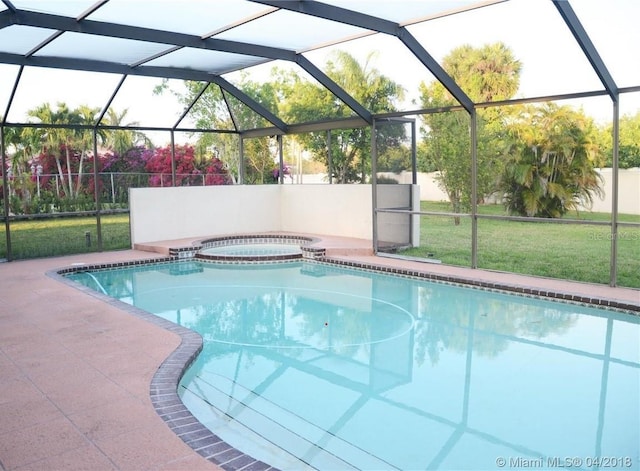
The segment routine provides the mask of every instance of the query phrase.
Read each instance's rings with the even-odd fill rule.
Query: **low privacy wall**
[[[365,239],[372,240],[372,185],[321,185],[249,185],[157,188],[139,188],[130,190],[130,205],[131,239],[133,245],[168,240],[205,237],[244,233],[277,232],[305,233]],[[419,226],[414,216],[392,215],[379,224],[379,237],[386,242],[404,245],[413,242],[417,245],[419,238]],[[417,209],[419,189],[410,185],[378,185],[378,199],[380,208]]]
[[[624,169],[619,171],[618,178],[619,195],[618,202],[618,212],[626,214],[640,214],[640,169],[636,168],[632,169]],[[612,202],[612,168],[599,169],[603,182],[604,197],[600,198],[596,198],[590,211],[601,212],[611,212]]]
[[[131,239],[133,245],[157,241],[204,237],[230,234],[283,231],[372,239],[372,197],[370,185],[240,185],[234,186],[177,187],[167,188],[142,188],[130,190]]]
[[[278,202],[279,194],[277,186],[273,185],[252,187],[251,193],[243,191],[244,187],[240,186],[173,187],[169,188],[142,188],[130,189],[130,219],[132,244],[214,235],[236,232],[255,232],[280,230],[281,224]]]
[[[281,210],[282,224],[280,230],[288,232],[321,234],[368,239],[372,239],[372,198],[370,185],[308,185],[278,185],[281,197],[279,203]],[[252,191],[252,187],[245,187],[247,191]]]

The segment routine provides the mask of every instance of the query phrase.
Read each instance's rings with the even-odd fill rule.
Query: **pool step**
[[[200,376],[193,379],[188,386],[189,390],[183,390],[181,394],[188,407],[197,402],[196,409],[200,414],[194,413],[205,425],[212,429],[218,426],[229,427],[233,426],[246,427],[263,440],[262,452],[267,449],[279,458],[285,452],[292,456],[281,463],[274,462],[272,466],[287,469],[287,462],[291,464],[289,469],[301,469],[302,463],[313,469],[334,470],[363,469],[394,469],[391,464],[318,427],[301,417],[256,394],[227,378],[208,374],[206,379]],[[238,430],[239,434],[244,437],[243,442],[246,443],[246,432]],[[267,457],[253,456],[254,458],[269,462]],[[296,464],[292,457],[298,457],[301,461]],[[269,417],[278,417],[278,422],[274,421]],[[209,424],[205,417],[211,417]],[[202,397],[207,397],[208,404]],[[252,455],[251,450],[246,453]]]

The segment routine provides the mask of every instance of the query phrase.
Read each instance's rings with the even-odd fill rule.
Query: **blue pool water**
[[[594,469],[598,456],[622,469],[640,468],[640,318],[617,312],[424,281],[306,261],[248,266],[185,261],[71,275],[72,279],[203,334],[204,349],[181,381],[179,394],[195,416],[221,438],[247,454],[282,469],[510,469],[528,467]]]

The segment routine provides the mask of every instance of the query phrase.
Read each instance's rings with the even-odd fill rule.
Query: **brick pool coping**
[[[168,248],[169,256],[131,261],[73,266],[50,271],[46,274],[118,307],[140,318],[180,336],[182,342],[159,367],[152,379],[149,392],[154,409],[172,431],[202,457],[227,471],[258,471],[276,469],[265,463],[255,459],[234,448],[204,426],[184,405],[177,393],[179,383],[184,373],[202,350],[203,342],[200,334],[155,315],[114,299],[67,279],[64,275],[79,271],[116,268],[192,259],[201,244],[195,243]],[[311,263],[318,263],[376,271],[442,283],[461,285],[479,289],[491,290],[526,296],[554,299],[558,301],[587,305],[624,312],[633,315],[640,315],[640,291],[638,304],[606,297],[579,295],[560,290],[536,288],[496,281],[489,281],[449,274],[439,274],[422,269],[393,266],[393,260],[374,264],[369,256],[363,260],[351,259],[347,256],[326,256],[324,250],[316,247]],[[206,263],[218,263],[212,261],[200,260]],[[261,236],[252,234],[251,239]],[[238,264],[244,260],[233,260]],[[266,239],[275,237],[267,234]],[[271,259],[263,263],[273,263]]]

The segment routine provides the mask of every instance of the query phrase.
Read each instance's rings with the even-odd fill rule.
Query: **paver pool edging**
[[[593,296],[586,296],[569,293],[559,290],[532,288],[516,284],[476,280],[457,276],[428,273],[418,270],[391,267],[384,265],[365,263],[328,257],[322,257],[318,261],[353,268],[387,273],[400,276],[419,278],[428,281],[449,283],[471,288],[507,293],[512,295],[533,297],[594,307],[619,311],[632,315],[640,316],[640,305],[612,299]]]

